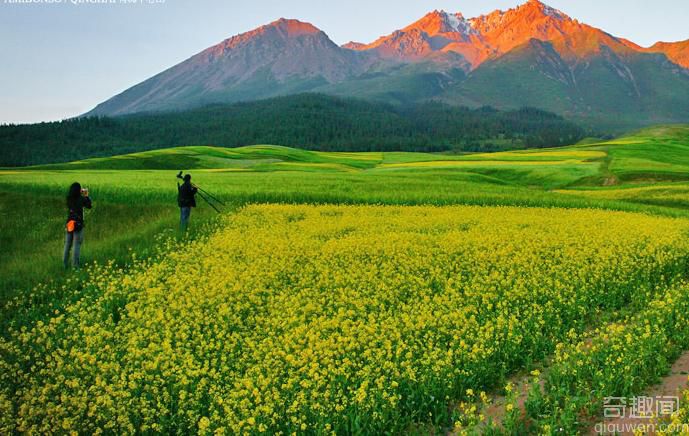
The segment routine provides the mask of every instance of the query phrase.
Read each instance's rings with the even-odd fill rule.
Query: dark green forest
[[[578,126],[552,113],[530,108],[513,111],[498,111],[489,107],[474,109],[455,107],[433,102],[410,106],[395,106],[379,103],[314,94],[303,94],[246,103],[215,105],[189,111],[141,114],[112,118],[100,117],[78,118],[57,122],[0,126],[0,166],[20,166],[62,162],[184,145],[209,145],[231,147],[259,144],[275,144],[320,151],[409,151],[442,152],[494,151],[532,147],[551,147],[571,144],[584,137],[584,131]]]

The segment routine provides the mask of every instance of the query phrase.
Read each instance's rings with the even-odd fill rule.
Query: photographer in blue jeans
[[[178,182],[178,205],[180,208],[180,228],[183,233],[187,230],[191,212],[191,208],[196,207],[195,195],[199,190],[191,184],[191,174],[186,174],[183,179],[184,183],[180,185]]]
[[[77,269],[80,265],[80,250],[83,242],[84,230],[84,208],[91,209],[92,203],[88,193],[88,189],[83,189],[79,183],[75,182],[70,187],[67,197],[66,202],[68,210],[68,216],[66,226],[66,235],[63,256],[63,262],[65,269],[69,268],[69,262],[70,252],[73,247],[73,266]]]

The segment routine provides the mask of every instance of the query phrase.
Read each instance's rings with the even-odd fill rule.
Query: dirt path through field
[[[683,392],[689,384],[688,378],[689,370],[689,351],[682,354],[674,363],[669,374],[658,383],[647,390],[644,396],[655,400],[660,397],[668,398],[677,397],[681,400]],[[590,429],[589,435],[612,435],[616,434],[623,435],[634,435],[634,429],[652,423],[649,419],[629,417],[631,414],[628,406],[627,412],[625,417],[604,420],[602,428],[599,424]],[[654,434],[652,431],[645,434]]]

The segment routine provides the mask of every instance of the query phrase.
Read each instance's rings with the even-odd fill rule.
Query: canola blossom
[[[0,342],[0,431],[114,433],[154,432],[243,433],[316,433],[401,432],[426,424],[443,427],[454,420],[458,401],[504,384],[508,375],[556,352],[556,366],[573,367],[562,347],[604,322],[628,321],[618,314],[624,308],[641,307],[659,299],[689,268],[689,221],[610,211],[493,207],[432,207],[253,205],[228,217],[222,228],[208,238],[127,272],[105,267],[91,279],[89,294],[46,322],[11,334]],[[652,318],[674,321],[660,304]]]
[[[634,310],[621,320],[603,325],[580,340],[558,345],[551,364],[541,386],[537,377],[534,381],[530,395],[526,402],[527,419],[540,428],[542,433],[550,433],[552,429],[559,428],[571,433],[582,430],[582,416],[590,416],[602,420],[604,399],[612,397],[629,398],[644,394],[647,387],[656,383],[667,371],[671,364],[689,345],[689,284],[680,283],[662,291],[638,310]],[[656,421],[637,420],[635,424],[664,423],[668,416],[648,416]]]
[[[689,434],[689,389],[683,391],[679,397],[680,404],[683,405],[667,420],[661,421],[664,425],[657,434],[666,435],[685,435]]]

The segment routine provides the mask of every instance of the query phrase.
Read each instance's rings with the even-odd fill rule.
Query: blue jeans
[[[80,265],[80,249],[83,242],[83,234],[84,230],[83,229],[71,233],[66,231],[65,246],[64,244],[63,263],[66,269],[69,267],[69,262],[70,252],[73,246],[74,249],[73,254],[73,266],[77,269]]]
[[[182,231],[186,231],[188,226],[189,221],[191,212],[191,207],[181,207],[180,210],[180,228]]]

